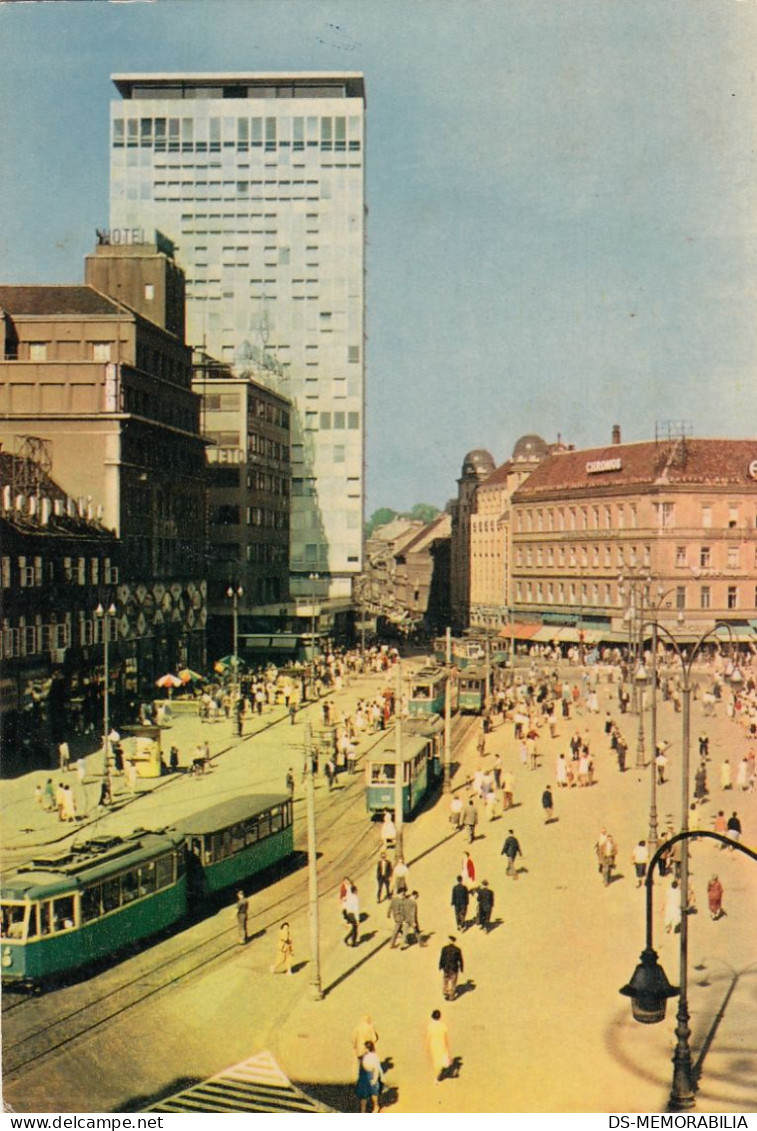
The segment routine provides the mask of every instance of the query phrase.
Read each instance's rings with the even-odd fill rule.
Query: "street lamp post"
[[[690,756],[691,675],[694,663],[705,642],[716,634],[718,625],[699,636],[689,654],[685,654],[674,635],[662,625],[657,625],[657,631],[661,631],[669,641],[680,663],[682,672],[682,705],[683,711],[682,736],[681,805],[682,810],[680,835],[667,842],[668,846],[675,840],[681,840],[681,869],[680,874],[681,898],[680,951],[679,955],[680,977],[680,990],[675,1033],[676,1045],[673,1060],[674,1070],[670,1101],[670,1106],[675,1110],[685,1110],[694,1106],[696,1089],[689,1041],[692,1032],[689,1027],[688,990],[689,851]],[[737,684],[743,679],[737,667],[732,666],[730,679]],[[730,627],[726,624],[726,628],[732,643],[733,639]],[[641,624],[639,629],[642,636],[645,625]],[[651,861],[647,873],[652,871]]]
[[[109,686],[110,681],[109,662],[109,650],[110,622],[116,617],[116,610],[115,605],[111,603],[107,609],[100,603],[95,610],[95,616],[103,623],[103,653],[104,675],[103,708],[103,745],[104,755],[103,776],[107,780],[108,790],[112,795],[112,769],[110,749]]]
[[[233,629],[233,654],[232,658],[233,668],[233,696],[235,704],[239,697],[239,666],[238,643],[238,603],[244,592],[241,584],[234,586],[230,585],[227,589],[227,597],[232,600]]]
[[[757,861],[757,852],[726,836],[705,830],[686,830],[675,835],[657,849],[650,859],[645,880],[646,890],[646,945],[629,983],[620,989],[620,993],[631,998],[634,1019],[646,1024],[658,1023],[664,1019],[667,998],[679,995],[679,1000],[684,1002],[683,1013],[685,1017],[685,1049],[676,1048],[673,1060],[674,1073],[668,1108],[677,1111],[693,1107],[695,1102],[696,1082],[688,1042],[688,1010],[685,1002],[686,982],[682,979],[680,987],[673,987],[659,963],[653,945],[653,903],[652,896],[654,875],[661,855],[676,843],[682,843],[682,857],[688,857],[688,840],[693,839],[713,839],[730,848],[744,853]],[[682,1012],[679,1005],[677,1035],[682,1024]],[[686,911],[682,906],[682,930]]]

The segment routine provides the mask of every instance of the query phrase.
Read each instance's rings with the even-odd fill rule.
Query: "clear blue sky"
[[[158,0],[154,3],[64,0],[54,3],[0,4],[0,280],[11,283],[78,282],[97,227],[108,221],[108,109],[113,71],[363,70],[368,94],[368,404],[367,509],[426,501],[442,506],[453,493],[465,452],[485,446],[500,463],[526,431],[586,446],[608,442],[613,422],[622,425],[624,440],[648,438],[660,419],[690,420],[697,435],[750,436],[755,430],[757,161],[756,4],[737,0],[322,0]]]

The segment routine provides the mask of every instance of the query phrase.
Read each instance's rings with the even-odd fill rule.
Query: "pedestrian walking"
[[[741,823],[736,811],[734,811],[727,822],[727,834],[730,839],[738,843],[741,837],[742,829]],[[733,847],[730,847],[729,851],[733,851]]]
[[[551,821],[553,817],[553,796],[550,788],[548,785],[544,790],[542,794],[541,802],[544,813],[545,820],[545,824]]]
[[[638,888],[642,887],[646,873],[648,861],[648,850],[645,840],[640,840],[633,850],[631,858],[634,866],[637,881],[636,886]]]
[[[478,821],[478,814],[472,795],[468,800],[462,814],[462,823],[468,834],[469,843],[474,842],[476,835],[476,828]]]
[[[722,885],[717,875],[713,875],[708,883],[707,891],[709,912],[712,920],[717,920],[724,914],[722,909],[723,889]]]
[[[404,907],[405,895],[404,890],[395,892],[390,901],[387,913],[387,918],[391,918],[394,925],[389,948],[394,949],[400,936],[403,932],[405,918]]]
[[[418,917],[418,892],[414,891],[405,895],[403,905],[403,941],[405,947],[409,946],[412,940],[417,940],[420,944],[420,929]]]
[[[464,968],[464,963],[462,951],[456,944],[456,936],[451,935],[448,942],[441,950],[439,962],[439,967],[443,975],[443,995],[445,999],[451,1001],[455,999],[458,979]]]
[[[352,1034],[352,1043],[355,1054],[359,1062],[367,1050],[367,1045],[370,1041],[375,1050],[379,1037],[370,1015],[364,1014],[358,1022]]]
[[[76,761],[76,769],[78,781],[82,785],[84,784],[86,776],[86,758],[82,756]]]
[[[462,854],[461,870],[463,882],[470,892],[475,885],[475,879],[476,875],[474,862],[467,851]]]
[[[344,941],[346,945],[354,947],[358,946],[358,930],[360,919],[360,913],[358,893],[357,887],[353,884],[346,896],[344,902],[344,917],[349,925],[349,931]]]
[[[290,767],[287,772],[285,780],[286,788],[290,797],[293,797],[295,789],[295,780],[292,767]]]
[[[666,893],[664,913],[664,925],[667,933],[676,932],[680,929],[681,919],[681,891],[679,887],[678,881],[673,879]]]
[[[359,1062],[359,1070],[356,1090],[359,1101],[361,1113],[366,1113],[369,1109],[373,1113],[379,1113],[380,1096],[383,1086],[383,1080],[381,1064],[373,1042],[369,1039],[365,1043],[365,1051]]]
[[[179,771],[179,751],[175,744],[170,747],[169,762],[169,769],[174,773]]]
[[[427,1026],[426,1041],[427,1048],[431,1057],[433,1068],[437,1081],[441,1082],[450,1070],[452,1063],[450,1052],[448,1028],[442,1019],[441,1010],[435,1009]]]
[[[479,888],[477,894],[477,921],[480,928],[488,934],[491,924],[491,920],[494,904],[494,894],[489,886],[488,881],[484,879]]]
[[[403,893],[407,891],[409,886],[409,869],[403,858],[400,856],[395,859],[392,879],[394,892]]]
[[[617,848],[614,839],[611,834],[607,833],[602,840],[601,845],[597,844],[597,852],[602,878],[605,886],[609,886],[611,882],[611,874],[616,862]]]
[[[385,811],[380,833],[383,847],[385,850],[394,846],[396,842],[396,826],[389,811]]]
[[[247,931],[249,906],[248,901],[245,897],[243,891],[239,890],[236,894],[236,916],[238,939],[239,945],[245,945],[248,941],[248,935]]]
[[[65,741],[60,743],[58,747],[59,755],[59,768],[61,772],[69,770],[70,758],[70,753],[69,744]]]
[[[455,884],[452,889],[451,898],[451,905],[454,909],[456,925],[459,930],[465,931],[467,926],[467,912],[469,904],[470,896],[469,890],[463,882],[461,875],[458,875]]]
[[[506,856],[507,860],[507,874],[517,880],[518,874],[515,863],[518,856],[522,856],[522,851],[519,842],[512,829],[510,829],[504,842],[501,854]]]
[[[455,832],[459,832],[462,827],[462,814],[463,806],[462,799],[456,795],[453,795],[450,805],[450,813],[449,820]]]
[[[43,793],[42,804],[44,809],[50,811],[54,810],[55,806],[55,793],[52,778],[48,777],[43,789]]]
[[[77,818],[76,803],[72,788],[68,783],[63,788],[64,795],[63,802],[63,819],[68,822],[75,822]]]
[[[332,790],[335,782],[336,768],[333,761],[330,756],[324,764],[324,772],[327,779],[329,791]]]
[[[665,774],[668,760],[665,753],[665,747],[661,744],[657,746],[657,751],[655,761],[657,776],[657,784],[661,785],[665,783]]]
[[[292,974],[293,942],[288,921],[280,925],[277,941],[276,961],[270,968],[271,973],[285,972],[288,976]]]
[[[386,852],[382,851],[379,857],[376,868],[377,896],[376,897],[377,903],[382,903],[382,893],[386,893],[386,898],[389,899],[391,892],[391,883],[393,872],[392,864],[388,858]]]

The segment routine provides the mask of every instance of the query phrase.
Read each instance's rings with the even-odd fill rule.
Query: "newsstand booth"
[[[150,778],[161,777],[162,771],[161,728],[154,725],[140,725],[123,728],[127,740],[124,758],[134,763],[138,778]]]

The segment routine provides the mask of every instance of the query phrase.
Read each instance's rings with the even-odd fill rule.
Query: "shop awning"
[[[498,633],[499,638],[508,639],[512,638],[522,640],[532,639],[535,635],[543,626],[537,623],[514,623],[514,624],[503,626]]]

